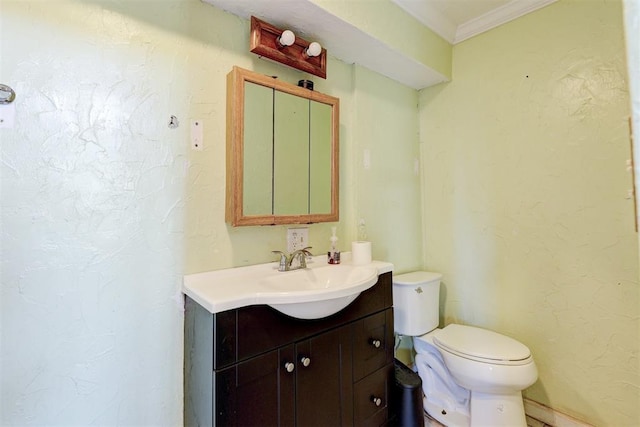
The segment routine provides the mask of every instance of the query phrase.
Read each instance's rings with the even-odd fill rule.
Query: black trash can
[[[391,409],[392,415],[391,426],[398,427],[424,427],[424,419],[422,387],[422,381],[418,374],[396,359],[394,359],[395,377],[394,385],[391,398]]]

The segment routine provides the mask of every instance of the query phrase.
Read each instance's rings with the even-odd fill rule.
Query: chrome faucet
[[[282,271],[281,272],[307,268],[306,261],[306,256],[312,256],[311,252],[308,251],[312,247],[308,247],[294,251],[291,255],[287,255],[281,251],[271,251],[275,254],[278,254],[280,257],[278,271]],[[293,262],[298,258],[298,265],[294,267]]]

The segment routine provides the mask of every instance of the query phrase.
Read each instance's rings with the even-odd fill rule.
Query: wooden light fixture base
[[[310,42],[296,36],[295,41],[292,46],[279,46],[278,39],[283,31],[276,27],[253,16],[251,16],[251,25],[250,51],[256,54],[284,64],[291,67],[326,79],[326,49],[322,48],[320,55],[313,57],[308,57],[304,52],[309,47]]]

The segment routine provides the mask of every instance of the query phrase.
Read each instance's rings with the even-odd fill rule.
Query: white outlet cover
[[[287,252],[291,253],[297,250],[302,249],[309,246],[308,243],[308,228],[304,227],[298,228],[291,228],[287,229]]]

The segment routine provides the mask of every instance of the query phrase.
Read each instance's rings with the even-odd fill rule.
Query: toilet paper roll
[[[371,255],[371,242],[367,241],[353,241],[352,244],[352,264],[357,265],[362,265],[371,263],[372,260]]]

